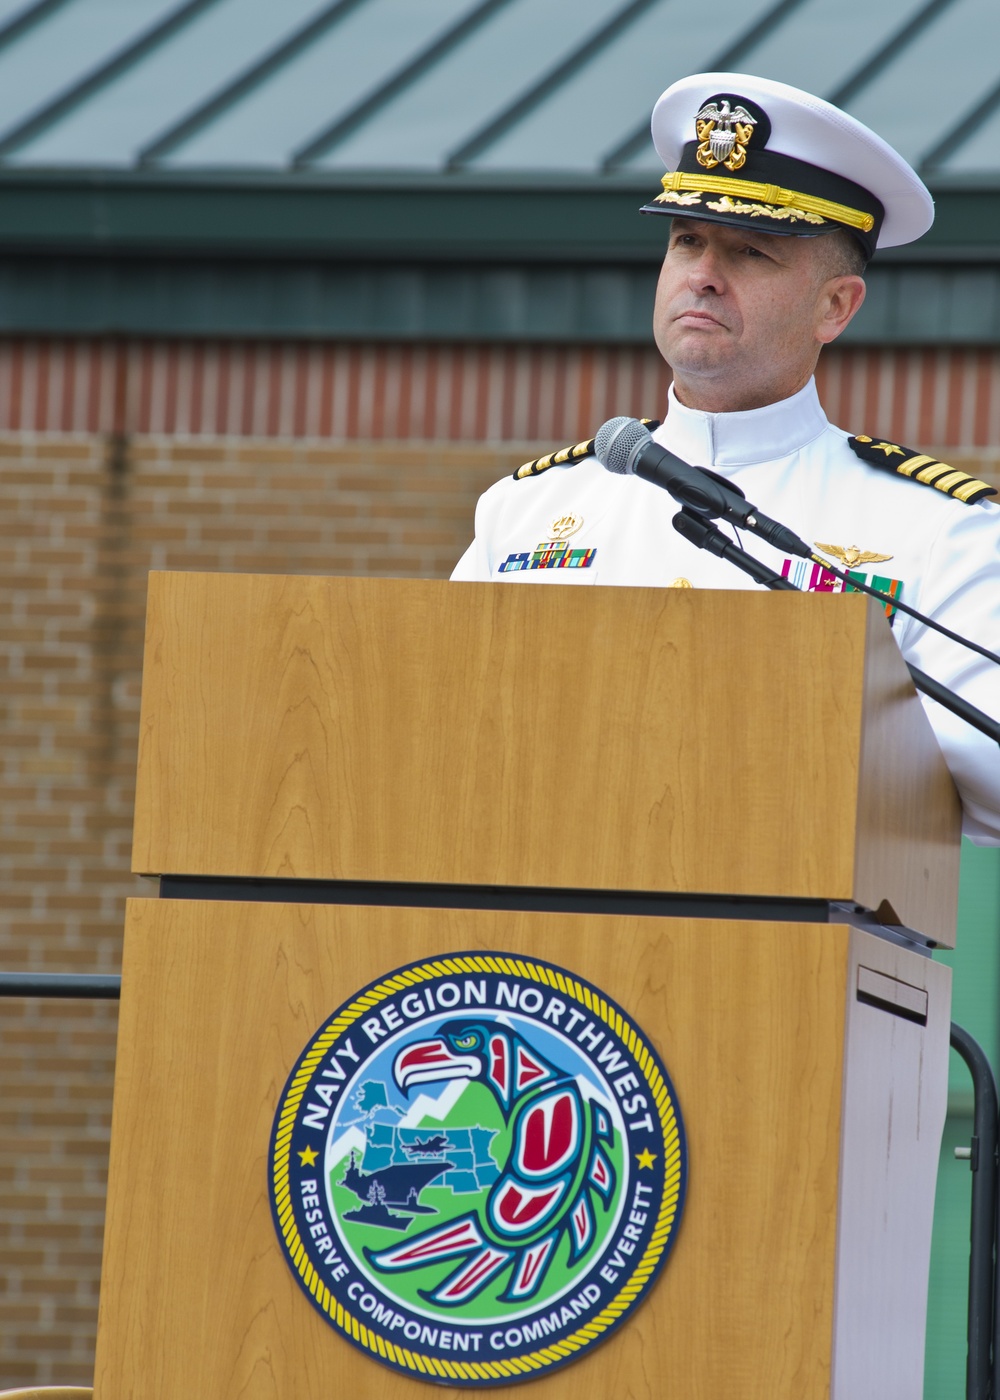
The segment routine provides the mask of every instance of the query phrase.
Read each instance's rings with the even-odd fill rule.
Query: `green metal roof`
[[[25,7],[0,0],[0,162],[23,168],[134,168],[421,172],[545,171],[599,177],[616,170],[658,174],[648,134],[648,113],[661,90],[686,72],[722,69],[753,72],[801,85],[829,97],[876,128],[919,168],[930,173],[1000,174],[1000,117],[996,65],[1000,11],[993,0],[750,0],[726,10],[681,0],[202,0],[40,0]]]
[[[649,112],[662,88],[688,71],[731,68],[789,81],[831,98],[884,134],[922,171],[938,202],[935,226],[917,244],[880,255],[871,272],[869,305],[849,335],[862,340],[1000,342],[1000,97],[995,56],[1000,48],[998,0],[751,0],[727,11],[673,0],[37,0],[0,0],[0,332],[61,333],[128,330],[158,333],[646,340],[648,292],[664,239],[664,221],[637,215],[662,173],[648,135]]]

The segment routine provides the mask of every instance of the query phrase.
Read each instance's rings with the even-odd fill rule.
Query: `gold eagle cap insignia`
[[[864,551],[854,545],[843,547],[834,544],[814,543],[816,549],[839,560],[845,567],[849,569],[861,564],[885,562],[893,558],[893,554],[885,554],[872,551]]]
[[[746,163],[747,151],[757,120],[746,108],[739,104],[732,109],[728,99],[723,99],[720,106],[717,102],[707,102],[696,115],[695,125],[698,144],[696,155],[698,163],[708,170],[721,163],[734,173]]]

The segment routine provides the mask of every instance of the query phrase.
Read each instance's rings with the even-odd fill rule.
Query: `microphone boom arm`
[[[669,492],[682,506],[683,519],[709,521],[719,517],[764,539],[775,548],[814,562],[850,586],[883,601],[935,631],[998,665],[1000,656],[979,643],[963,637],[901,601],[849,575],[818,554],[792,530],[760,512],[733,483],[707,468],[693,467],[656,442],[642,422],[622,416],[603,423],[594,440],[594,454],[606,469],[617,474],[634,475]],[[689,536],[698,547],[706,548],[747,571],[747,566],[722,550],[709,533],[696,540]],[[775,589],[792,585],[772,583],[762,576],[755,580]]]
[[[742,550],[706,519],[683,510],[673,517],[673,527],[689,542],[726,560],[749,575],[754,581],[774,590],[801,591],[794,584]],[[907,662],[909,673],[916,688],[1000,746],[1000,723],[918,668]]]

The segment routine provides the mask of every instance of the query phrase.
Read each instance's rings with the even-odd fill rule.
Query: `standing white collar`
[[[741,412],[709,413],[688,408],[678,401],[671,384],[668,399],[668,411],[664,424],[653,434],[656,440],[692,465],[719,468],[733,468],[782,458],[814,441],[829,425],[812,379],[792,397],[761,408]]]

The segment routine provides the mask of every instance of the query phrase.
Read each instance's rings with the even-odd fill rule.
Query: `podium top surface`
[[[890,906],[900,921],[947,945],[954,944],[960,813],[955,790],[881,611],[860,596],[596,587],[586,589],[327,577],[153,573],[150,577],[132,869],[149,874],[399,882],[811,898]]]

